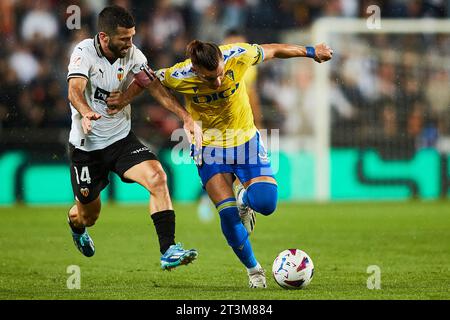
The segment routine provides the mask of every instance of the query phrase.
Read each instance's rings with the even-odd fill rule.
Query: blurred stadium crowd
[[[279,41],[283,33],[294,29],[307,30],[316,19],[326,16],[367,17],[366,7],[375,4],[380,6],[382,17],[399,18],[416,18],[425,17],[448,18],[450,6],[447,0],[378,1],[334,0],[325,1],[311,0],[300,1],[292,0],[173,0],[147,1],[125,0],[109,1],[1,0],[0,5],[0,35],[2,42],[0,49],[0,138],[2,146],[41,146],[45,143],[65,143],[70,125],[70,110],[68,106],[66,77],[68,58],[74,46],[83,39],[91,37],[96,33],[96,18],[101,9],[108,4],[117,4],[130,9],[136,20],[136,35],[133,41],[146,55],[152,68],[156,69],[169,66],[183,59],[186,43],[195,38],[220,43],[228,29],[241,30],[251,42],[263,43]],[[448,61],[450,44],[448,35],[432,39],[432,46],[426,37],[400,38],[381,36],[370,42],[370,46],[354,52],[337,53],[332,75],[334,107],[333,128],[338,134],[332,136],[335,145],[355,145],[355,136],[373,136],[382,135],[389,138],[399,135],[421,138],[424,145],[432,145],[439,134],[449,134],[450,114],[449,65],[445,68],[438,61]],[[148,95],[141,95],[133,105],[134,131],[156,147],[163,147],[173,130],[181,126],[175,116],[157,106]],[[261,67],[258,82],[263,118],[263,128],[281,128],[281,134],[295,133],[296,129],[285,129],[289,124],[289,109],[283,108],[283,102],[271,97],[269,89],[282,92],[288,76],[276,71],[269,64]],[[74,4],[81,8],[81,30],[69,30],[66,25],[67,7]],[[368,48],[379,57],[375,62],[368,58]],[[297,90],[294,86],[289,86],[285,98]],[[394,52],[400,47],[405,49],[400,56]],[[436,68],[423,67],[430,63],[435,63]],[[437,54],[442,60],[433,60]],[[367,73],[354,71],[367,69]],[[428,56],[430,50],[434,55]]]
[[[419,148],[438,147],[439,139],[450,135],[450,93],[448,89],[450,82],[450,34],[421,35],[413,34],[407,35],[389,34],[354,36],[350,42],[347,36],[340,35],[333,40],[336,48],[341,43],[347,43],[346,47],[341,47],[348,52],[340,55],[333,65],[331,78],[332,88],[332,145],[337,146],[374,146],[387,143],[405,149],[409,146],[412,151]]]

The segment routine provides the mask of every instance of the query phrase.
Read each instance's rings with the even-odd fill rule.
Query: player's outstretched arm
[[[92,130],[91,120],[97,120],[101,118],[101,115],[93,111],[87,103],[84,95],[84,91],[86,87],[87,83],[87,79],[80,77],[69,78],[68,91],[68,98],[73,107],[79,112],[82,117],[81,123],[84,133],[87,134]]]
[[[124,93],[118,91],[112,92],[107,100],[108,107],[107,114],[114,114],[118,112],[131,102],[133,98],[139,94],[144,90],[147,90],[163,107],[176,114],[184,123],[184,128],[190,143],[192,142],[192,137],[194,137],[196,146],[202,146],[202,131],[200,126],[194,122],[190,114],[183,108],[175,97],[164,87],[151,69],[147,65],[143,65],[140,72],[135,75],[134,80]]]
[[[202,130],[200,126],[193,120],[191,116],[172,94],[169,91],[166,87],[162,85],[158,78],[150,82],[147,87],[148,92],[165,108],[174,113],[184,122],[183,128],[185,130],[190,143],[192,143],[192,137],[194,138],[195,144],[198,148],[202,146]]]
[[[264,62],[275,58],[284,59],[292,58],[297,57],[308,57],[313,58],[316,62],[321,63],[327,61],[331,59],[333,54],[333,50],[327,45],[322,43],[312,47],[307,47],[295,45],[287,44],[262,44],[261,46],[264,51]]]
[[[190,143],[192,143],[192,137],[194,138],[196,146],[201,147],[202,145],[202,128],[193,120],[191,116],[179,102],[159,80],[156,75],[147,65],[143,65],[140,72],[135,75],[134,82],[139,86],[146,89],[163,107],[176,114],[184,123],[184,130],[185,130]]]

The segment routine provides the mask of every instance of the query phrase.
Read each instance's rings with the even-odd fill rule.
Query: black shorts
[[[91,151],[84,151],[76,148],[69,143],[69,157],[71,164],[70,168],[72,189],[75,196],[81,203],[86,204],[96,199],[100,193],[109,183],[109,172],[115,172],[125,182],[132,183],[133,181],[127,179],[123,176],[126,171],[132,167],[146,160],[157,160],[156,155],[151,152],[148,147],[142,144],[131,131],[128,136],[103,149]]]

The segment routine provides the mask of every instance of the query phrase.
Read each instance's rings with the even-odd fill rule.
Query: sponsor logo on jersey
[[[82,58],[81,56],[74,56],[71,62],[71,64],[70,62],[72,68],[79,68],[81,66]]]
[[[105,102],[107,101],[105,100],[109,97],[110,93],[110,92],[107,91],[98,87],[97,88],[94,94],[94,99],[99,100]]]
[[[228,98],[236,92],[239,87],[239,83],[235,83],[237,84],[233,87],[229,88],[220,92],[216,92],[212,94],[206,95],[197,95],[192,98],[193,102],[197,104],[205,103],[209,103],[215,101]]]

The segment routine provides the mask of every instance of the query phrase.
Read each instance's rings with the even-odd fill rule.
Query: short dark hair
[[[200,66],[210,71],[216,70],[222,58],[222,54],[219,48],[216,44],[207,42],[203,42],[199,40],[193,40],[188,44],[187,49],[187,54],[190,59],[194,65]]]
[[[116,33],[118,27],[131,28],[135,26],[135,22],[131,14],[127,10],[122,7],[116,5],[112,5],[104,8],[99,14],[98,19],[98,30],[106,33],[112,35]]]

